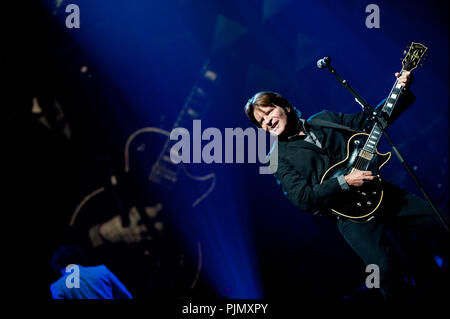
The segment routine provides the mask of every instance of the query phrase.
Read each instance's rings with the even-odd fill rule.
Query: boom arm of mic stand
[[[338,81],[339,82],[353,95],[359,104],[363,106],[363,108],[364,108],[372,113],[374,113],[375,112],[373,108],[352,88],[347,81],[340,76],[330,64],[328,64],[327,67],[330,72],[335,75]]]

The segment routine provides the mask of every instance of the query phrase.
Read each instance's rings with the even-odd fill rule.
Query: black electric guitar
[[[367,183],[360,187],[352,188],[348,191],[340,193],[338,198],[331,199],[330,208],[331,213],[357,221],[365,222],[373,218],[383,199],[383,192],[381,180],[379,173],[380,169],[388,162],[391,156],[390,152],[383,154],[379,153],[376,147],[381,137],[382,132],[378,124],[374,124],[370,133],[357,133],[350,137],[347,143],[347,154],[345,159],[333,165],[326,171],[321,180],[321,184],[326,180],[342,175],[347,175],[358,170],[365,171],[371,171],[372,175],[377,177],[370,183]],[[412,71],[417,67],[425,54],[428,48],[419,43],[412,42],[408,51],[402,61],[402,71]],[[397,79],[382,109],[386,116],[390,116],[397,103],[400,94],[403,87],[399,84]]]

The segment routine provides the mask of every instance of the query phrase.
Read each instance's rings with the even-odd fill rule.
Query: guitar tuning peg
[[[403,52],[403,55],[406,55],[407,53],[407,51],[405,49]]]
[[[418,65],[420,66],[421,69],[423,66],[423,64]]]

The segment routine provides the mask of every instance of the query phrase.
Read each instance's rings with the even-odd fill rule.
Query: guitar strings
[[[355,167],[357,170],[361,170],[363,168],[364,160],[358,153],[358,158],[356,162]],[[364,148],[363,149],[364,151]]]
[[[358,158],[354,167],[359,170],[364,169],[362,168],[366,169],[366,165],[368,164],[368,161],[363,158],[358,154]],[[398,83],[398,79],[396,79],[396,80],[388,96],[388,97],[391,96],[394,89],[397,85]],[[370,136],[375,128],[376,127],[376,123],[375,123],[369,135]],[[400,72],[401,75],[403,72],[403,67],[402,70]],[[398,98],[397,96],[397,99],[394,101],[396,102]],[[367,144],[367,140],[368,140],[367,138],[366,142]],[[364,151],[364,146],[363,149]]]
[[[354,167],[359,170],[364,169],[362,168],[367,169],[367,167],[366,167],[369,162],[369,161],[365,159],[358,154],[358,158]],[[398,78],[397,78],[388,96],[389,97],[391,96],[393,91],[397,85],[398,83]],[[376,122],[375,124],[372,128],[371,133],[368,135],[370,136],[375,128],[376,126]],[[403,67],[401,71],[400,70],[400,75],[404,72]],[[394,105],[395,105],[399,97],[398,96],[395,100]]]

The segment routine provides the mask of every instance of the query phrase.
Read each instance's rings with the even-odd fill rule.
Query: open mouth
[[[279,122],[279,120],[277,120],[272,124],[271,129],[271,130],[275,130]]]

